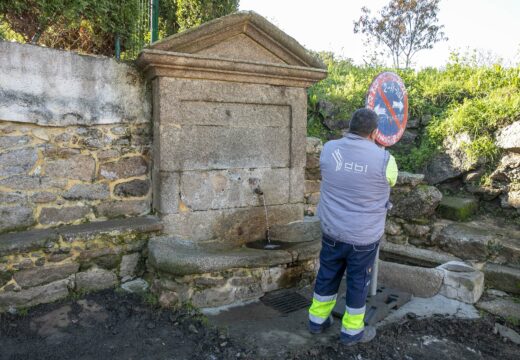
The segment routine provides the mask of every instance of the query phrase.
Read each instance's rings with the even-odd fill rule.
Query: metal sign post
[[[375,77],[369,88],[366,101],[366,107],[375,111],[378,115],[378,133],[376,139],[377,143],[384,147],[391,146],[398,142],[401,138],[406,128],[408,116],[408,96],[402,79],[396,74],[392,72],[384,72]],[[370,296],[375,296],[377,292],[377,282],[379,263],[379,247],[373,269],[370,291]]]

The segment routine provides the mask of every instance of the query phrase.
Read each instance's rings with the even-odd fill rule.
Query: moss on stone
[[[444,196],[440,203],[437,211],[443,218],[458,221],[465,221],[469,219],[478,209],[478,200],[471,198],[448,196]]]
[[[1,287],[8,283],[11,279],[13,275],[13,272],[10,270],[4,269],[6,270],[2,270],[2,268],[0,268],[0,287]]]

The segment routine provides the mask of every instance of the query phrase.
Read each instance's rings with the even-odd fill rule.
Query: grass
[[[70,300],[75,301],[79,300],[85,297],[88,293],[88,291],[84,289],[82,289],[78,290],[70,291],[68,297]]]
[[[157,307],[159,303],[157,295],[151,292],[146,292],[141,295],[144,303],[151,307]]]
[[[22,317],[26,317],[29,313],[29,310],[30,309],[22,307],[24,308],[18,308],[17,310],[17,314]]]

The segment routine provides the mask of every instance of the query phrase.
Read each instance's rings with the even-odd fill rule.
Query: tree
[[[364,34],[370,39],[374,39],[378,45],[386,45],[392,57],[394,67],[400,68],[403,61],[406,68],[410,67],[413,56],[419,51],[425,49],[431,49],[435,43],[448,39],[442,30],[444,26],[438,24],[437,14],[439,10],[439,0],[390,0],[389,4],[379,11],[378,16],[372,16],[369,8],[363,7],[359,20],[354,22],[354,32]]]
[[[239,0],[177,0],[177,8],[176,15],[178,24],[181,31],[201,24],[211,20],[228,14],[237,11],[239,6]]]
[[[222,16],[229,14],[238,10],[239,6],[239,0],[159,0],[160,12],[159,10],[161,33],[162,36],[168,36]]]
[[[116,34],[125,37],[130,36],[135,23],[135,15],[138,11],[138,2],[134,0],[14,0],[5,1],[0,1],[0,22],[7,23],[10,29],[23,38],[25,42],[57,48],[95,54],[110,55],[114,54],[114,43]]]
[[[22,38],[25,42],[56,48],[105,55],[113,55],[116,36],[121,39],[122,51],[131,49],[129,57],[135,56],[150,37],[148,19],[149,0],[0,0],[0,38],[15,40]],[[238,10],[239,0],[159,0],[159,11],[160,35],[164,37]]]

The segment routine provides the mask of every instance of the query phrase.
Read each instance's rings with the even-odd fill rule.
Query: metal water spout
[[[255,184],[255,186],[253,190],[254,193],[262,198],[262,202],[264,209],[265,214],[266,230],[266,240],[267,242],[263,249],[269,250],[273,250],[279,247],[281,247],[280,246],[276,244],[272,244],[270,238],[270,228],[269,224],[267,207],[265,199],[265,195],[259,184]]]

